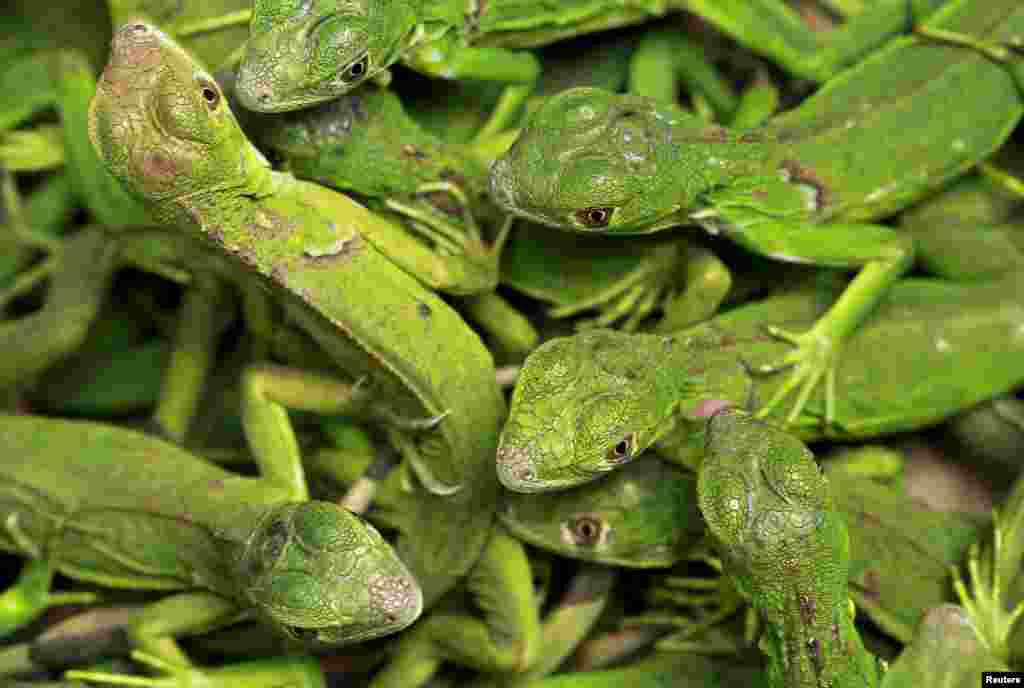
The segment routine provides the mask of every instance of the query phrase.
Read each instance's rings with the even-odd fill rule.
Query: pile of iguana
[[[1024,235],[1013,131],[1024,113],[1024,10],[1012,0],[876,0],[683,2],[339,0],[64,0],[47,9],[18,2],[0,49],[0,224],[7,230],[0,270],[4,462],[0,460],[0,549],[28,561],[0,600],[0,675],[113,685],[319,687],[343,672],[370,686],[762,685],[771,688],[976,684],[981,672],[1019,667],[1020,488],[989,517],[916,505],[908,462],[886,436],[919,431],[969,410],[954,429],[1014,478],[1024,416],[1012,389],[1024,380]],[[95,608],[40,635],[53,607],[109,601],[145,603]],[[803,442],[889,442],[855,447],[818,463]],[[727,242],[668,231],[695,224]]]

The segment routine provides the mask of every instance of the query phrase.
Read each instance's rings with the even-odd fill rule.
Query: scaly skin
[[[0,522],[0,549],[36,559],[74,579],[116,588],[179,591],[192,595],[191,616],[167,616],[164,631],[169,634],[226,623],[242,612],[253,613],[284,636],[317,646],[355,642],[398,631],[416,620],[421,610],[421,592],[410,573],[373,527],[335,504],[310,501],[300,486],[281,479],[279,472],[265,470],[261,479],[233,475],[164,441],[125,429],[96,423],[23,416],[0,417],[0,434],[11,453],[0,468]],[[139,631],[137,639],[148,652],[160,646],[155,638]],[[172,610],[174,597],[157,604]]]
[[[700,464],[706,415],[723,406],[756,407],[782,384],[777,377],[754,374],[751,367],[776,355],[787,345],[763,333],[766,322],[804,323],[814,319],[836,291],[811,283],[766,300],[735,309],[704,324],[666,336],[594,331],[548,341],[527,357],[512,398],[510,415],[501,436],[497,460],[499,477],[508,488],[520,492],[553,491],[587,483],[637,457],[644,450],[652,447],[665,457],[693,468]],[[1016,386],[1024,379],[1018,330],[1024,321],[1024,304],[1020,303],[1021,273],[1010,272],[1000,280],[960,286],[934,280],[901,280],[864,326],[852,338],[836,374],[837,402],[831,410],[831,430],[820,423],[829,411],[823,394],[812,397],[793,427],[806,440],[830,437],[853,439],[922,428]],[[767,417],[780,425],[785,419],[777,412]],[[994,343],[992,347],[978,347],[978,341]]]
[[[658,568],[671,566],[684,557],[704,531],[696,506],[694,477],[669,463],[650,457],[623,467],[601,480],[556,494],[528,494],[506,493],[499,514],[499,520],[514,535],[532,545],[572,558],[632,568]]]
[[[669,567],[684,559],[703,529],[703,522],[695,522],[696,486],[691,473],[649,455],[619,469],[599,481],[555,494],[507,494],[498,518],[508,530],[531,545],[568,557],[631,568]],[[924,611],[949,599],[949,568],[962,561],[970,545],[981,534],[981,520],[965,514],[933,511],[912,503],[901,489],[850,470],[849,461],[826,460],[822,465],[832,487],[837,508],[844,514],[850,535],[850,594],[860,609],[891,636],[909,643]],[[858,456],[858,466],[872,455],[895,458],[892,453],[883,449]]]
[[[726,570],[749,598],[766,626],[761,646],[768,656],[768,684],[774,688],[868,688],[878,685],[880,672],[876,659],[865,650],[853,623],[848,594],[849,540],[843,519],[835,508],[828,482],[815,464],[813,455],[799,440],[738,410],[723,410],[709,420],[706,455],[698,476],[698,500],[709,529],[719,543]]]
[[[462,582],[412,629],[401,637],[389,663],[376,674],[370,684],[371,688],[411,688],[426,684],[443,663],[452,662],[481,671],[506,676],[518,676],[532,666],[540,651],[539,600],[535,599],[533,573],[522,544],[508,535],[495,520],[484,551]],[[401,472],[393,470],[379,484],[369,518],[383,527],[411,540],[450,538],[436,532],[436,519],[424,518],[425,509],[418,505],[423,496],[404,487]],[[356,480],[375,459],[371,444],[362,430],[344,421],[331,426],[335,448],[316,452],[308,462],[314,475],[323,475],[339,486],[347,486]]]
[[[826,436],[863,437],[920,428],[1013,387],[1020,381],[1011,358],[1000,364],[998,346],[989,354],[975,346],[977,341],[1013,341],[1014,322],[1020,319],[1020,303],[1014,301],[1024,269],[1024,223],[1019,212],[1019,194],[984,176],[971,176],[904,214],[900,230],[914,237],[923,267],[950,282],[903,281],[848,344],[834,381],[839,397],[831,407],[826,398],[813,394],[794,426],[808,440]],[[686,379],[657,381],[658,376],[686,378],[665,368],[656,373],[647,362],[625,387],[644,390],[636,398],[610,377],[604,383],[588,371],[596,362],[593,345],[581,338],[544,346],[565,352],[555,356],[542,347],[525,363],[499,452],[499,474],[510,489],[532,491],[580,484],[615,466],[605,455],[612,450],[611,427],[597,430],[598,439],[584,435],[575,412],[590,398],[597,414],[647,431],[638,439],[637,450],[652,446],[681,463],[696,466],[702,450],[700,425],[680,419],[704,400],[715,400],[715,394],[686,389]],[[700,373],[691,381],[721,389],[725,399],[739,406],[758,405],[774,396],[780,381],[751,374],[750,367],[779,355],[785,347],[763,336],[763,327],[774,322],[793,323],[812,321],[838,290],[822,292],[801,291],[757,305],[749,305],[691,331],[687,346],[677,353],[680,367]],[[964,353],[964,371],[974,370],[975,381],[960,377],[942,360]],[[652,343],[647,355],[663,358],[667,367],[673,355]],[[1010,373],[988,389],[975,388],[976,381]],[[625,338],[620,346],[633,348],[642,340]],[[603,354],[606,361],[614,359],[614,344]],[[947,378],[935,377],[938,369],[951,373]],[[652,392],[658,388],[670,390],[659,397]],[[776,411],[768,418],[783,420]],[[963,310],[951,305],[962,300]]]
[[[407,116],[398,97],[389,91],[370,85],[317,108],[272,116],[242,116],[242,123],[252,138],[297,177],[359,195],[374,210],[409,220],[424,239],[439,238],[432,247],[413,237],[368,237],[381,251],[430,287],[454,294],[469,294],[492,290],[498,282],[500,261],[502,282],[528,295],[554,303],[552,317],[567,317],[592,307],[602,310],[598,325],[624,318],[633,327],[675,291],[685,257],[691,265],[706,255],[676,239],[635,242],[597,237],[592,239],[566,238],[565,242],[543,242],[543,229],[522,223],[514,230],[505,251],[503,236],[488,245],[475,226],[477,220],[497,224],[500,214],[489,200],[486,167],[465,147],[445,142],[426,132]],[[469,203],[464,205],[444,185],[455,185]],[[501,322],[487,329],[502,329]],[[528,339],[536,346],[536,334]],[[723,273],[714,271],[711,280]]]
[[[166,688],[201,686],[205,688],[234,688],[242,683],[248,688],[327,688],[328,683],[318,660],[311,657],[278,657],[246,661],[209,669],[197,670],[172,666],[148,656],[135,653],[132,657],[140,663],[166,674],[157,678],[130,677],[137,681],[144,681],[133,685],[151,685]],[[77,681],[92,681],[108,685],[118,685],[110,674],[97,671],[74,670],[65,673],[65,677],[74,683],[56,685],[51,688],[73,688],[82,684]]]
[[[208,247],[203,255],[234,283],[256,280],[264,295],[281,304],[291,322],[309,336],[346,379],[301,370],[261,367],[246,373],[243,417],[247,436],[256,455],[299,454],[284,406],[325,413],[352,413],[381,423],[426,493],[416,517],[435,526],[436,539],[400,539],[398,549],[423,586],[426,603],[431,604],[474,564],[488,537],[498,486],[490,467],[503,406],[489,352],[450,307],[377,252],[361,231],[400,231],[337,192],[272,171],[240,129],[214,80],[183,50],[156,28],[138,22],[119,29],[90,111],[90,134],[102,160],[128,190],[146,201],[156,218]],[[446,534],[459,532],[462,547],[450,547]]]
[[[424,130],[406,114],[399,98],[391,91],[371,85],[317,108],[272,116],[242,116],[242,123],[254,141],[297,177],[359,195],[376,212],[391,215],[411,227],[406,241],[396,244],[372,240],[380,251],[432,288],[455,294],[469,294],[493,290],[498,282],[498,262],[503,241],[490,245],[481,234],[476,222],[497,224],[502,214],[489,202],[486,165],[473,156],[467,147],[446,143]]]
[[[717,302],[728,289],[728,277],[720,263],[713,262],[710,253],[679,239],[658,238],[645,242],[599,237],[584,240],[566,236],[564,241],[543,241],[545,229],[520,223],[503,252],[503,232],[489,245],[483,241],[473,219],[497,226],[501,215],[489,200],[486,168],[478,158],[487,157],[487,150],[446,142],[419,127],[407,114],[396,94],[369,84],[323,106],[276,116],[241,115],[241,122],[256,144],[298,177],[357,194],[377,212],[399,213],[413,234],[424,240],[393,245],[370,238],[382,252],[433,288],[456,294],[490,290],[497,284],[499,256],[502,281],[525,294],[552,303],[551,317],[567,317],[588,309],[600,309],[595,325],[622,319],[629,330],[660,306],[675,301],[683,324],[702,319],[708,308],[693,303]],[[561,68],[560,80],[623,85],[629,73],[629,52],[637,38],[631,35],[610,44],[606,40],[569,68],[565,57],[554,65]],[[684,275],[688,281],[686,298],[674,298]],[[448,104],[452,118],[458,116],[461,103]],[[509,329],[496,322],[488,330]],[[553,85],[542,81],[541,88],[553,89]]]
[[[839,68],[911,24],[906,0],[887,0],[883,11],[851,23],[835,50],[824,52],[796,13],[779,0],[665,0],[628,3],[588,0],[548,3],[501,0],[467,4],[450,0],[254,0],[249,42],[239,73],[239,93],[244,107],[265,112],[296,110],[338,97],[371,79],[380,79],[390,65],[399,62],[431,76],[448,79],[472,79],[512,83],[498,109],[510,117],[538,78],[539,66],[534,56],[518,49],[547,45],[563,39],[649,20],[680,9],[693,12],[751,49],[779,60],[795,73],[819,80],[829,78]],[[922,12],[936,6],[941,0],[929,0],[914,7]],[[490,130],[499,131],[498,120],[492,119]]]
[[[978,49],[920,37],[900,38],[836,78],[798,108],[772,120],[763,129],[743,131],[711,126],[675,108],[643,98],[591,89],[572,89],[550,99],[531,117],[516,143],[492,166],[491,183],[496,200],[510,212],[559,229],[585,233],[637,234],[654,232],[686,223],[723,233],[746,248],[769,258],[831,267],[862,268],[850,286],[808,331],[798,334],[777,328],[772,332],[795,347],[761,369],[769,373],[792,367],[786,382],[766,404],[765,413],[794,397],[788,420],[797,419],[808,397],[834,374],[843,346],[893,283],[911,265],[915,247],[908,236],[879,225],[864,224],[905,208],[981,161],[1001,145],[1024,113],[1018,57],[1006,48],[1024,35],[1024,7],[1012,0],[956,0],[932,16],[922,31],[956,31],[1007,50],[1003,64]],[[949,102],[960,97],[964,80],[971,82],[976,115],[961,117]],[[930,129],[912,138],[902,134],[926,120]]]

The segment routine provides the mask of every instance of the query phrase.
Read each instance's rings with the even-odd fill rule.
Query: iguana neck
[[[251,143],[245,142],[238,157],[238,166],[234,173],[225,175],[225,179],[217,183],[204,186],[198,191],[151,200],[154,216],[159,224],[188,229],[199,235],[206,234],[233,218],[224,217],[225,212],[232,216],[239,206],[275,193],[279,185],[276,175],[266,158]]]
[[[716,188],[727,187],[742,179],[751,178],[774,177],[781,174],[778,165],[780,146],[773,135],[760,130],[744,131],[707,123],[693,116],[680,117],[676,115],[670,125],[667,143],[670,154],[669,162],[678,192],[685,200],[681,205],[685,208],[700,207],[693,199],[699,199],[703,194]]]
[[[766,575],[754,573],[747,581],[751,595],[762,600],[757,604],[766,623],[766,631],[763,641],[769,660],[770,685],[790,688],[870,688],[878,683],[877,662],[865,649],[853,623],[846,579],[846,557],[836,555],[835,548],[826,544],[819,550],[811,540],[800,553],[801,561],[783,561],[777,570]],[[821,514],[822,521],[809,538],[821,542],[846,538],[845,526],[834,509]],[[776,553],[783,557],[793,554],[794,549]]]

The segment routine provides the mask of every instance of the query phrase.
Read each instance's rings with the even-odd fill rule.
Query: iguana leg
[[[166,368],[157,406],[152,419],[163,435],[178,444],[182,444],[197,412],[205,384],[213,368],[223,309],[229,303],[225,287],[215,276],[196,271],[191,285],[186,291],[172,350]]]
[[[679,244],[681,271],[685,276],[685,290],[665,303],[663,307],[664,316],[653,331],[660,332],[670,332],[688,327],[703,321],[715,314],[732,287],[732,276],[725,264],[710,251],[698,245],[687,242]]]
[[[705,654],[738,652],[739,648],[734,640],[719,633],[716,627],[742,610],[745,602],[727,576],[723,574],[721,561],[711,553],[705,541],[687,556],[688,561],[701,562],[718,573],[713,577],[689,577],[670,574],[660,577],[656,585],[648,592],[647,599],[654,611],[624,619],[623,627],[650,626],[661,629],[676,629],[657,643],[659,648],[682,652],[696,652]],[[690,611],[681,613],[679,607]]]
[[[540,65],[536,57],[530,52],[493,48],[470,47],[457,45],[454,31],[444,37],[425,45],[404,61],[416,70],[434,77],[453,79],[469,79],[506,82],[513,84],[505,89],[489,119],[475,136],[475,142],[486,141],[506,128],[518,111],[526,102],[540,74]]]
[[[529,319],[494,291],[458,298],[457,303],[459,310],[480,327],[499,349],[518,356],[526,354],[538,345],[541,337]]]
[[[478,249],[482,243],[482,237],[468,200],[460,187],[450,182],[438,182],[420,185],[416,190],[416,194],[445,193],[451,196],[465,224],[464,229],[453,227],[432,214],[392,199],[385,200],[386,206],[417,222],[419,226],[413,228],[419,231],[438,248],[450,253],[466,253],[468,248]]]
[[[898,658],[889,665],[884,678],[884,688],[911,688],[922,685],[941,686],[975,686],[983,672],[1001,672],[1010,669],[988,644],[987,639],[982,636],[976,620],[964,609],[954,604],[942,604],[928,611],[917,627],[913,640],[905,646]]]
[[[51,175],[39,190],[35,192],[23,202],[17,189],[13,174],[0,165],[0,272],[0,309],[5,309],[10,302],[34,289],[44,279],[52,274],[58,262],[56,257],[61,245],[58,239],[58,232],[69,219],[74,206],[66,176],[62,173]],[[34,266],[28,267],[36,251],[51,254]]]
[[[0,678],[60,670],[98,661],[108,657],[123,656],[129,652],[128,643],[124,630],[138,612],[138,606],[100,606],[84,611],[52,625],[29,641],[0,648]]]
[[[409,457],[418,456],[409,435],[430,430],[444,417],[402,418],[373,400],[370,392],[361,384],[344,382],[327,374],[274,365],[265,364],[251,367],[244,375],[242,386],[243,405],[242,416],[247,440],[265,475],[293,487],[298,495],[308,495],[301,467],[301,458],[297,441],[286,409],[301,410],[326,415],[348,415],[381,421],[385,424],[390,439],[404,450],[403,455]],[[427,468],[415,459],[410,459],[417,476],[431,492],[450,490],[449,486],[439,484],[433,480]]]
[[[239,614],[237,605],[232,601],[213,593],[205,592],[188,592],[170,595],[144,607],[128,628],[128,634],[135,648],[171,664],[183,667],[190,666],[190,661],[174,639],[181,635],[202,633],[235,620]]]
[[[468,575],[466,584],[476,604],[484,613],[487,621],[481,621],[452,605],[444,605],[422,620],[400,640],[395,658],[373,680],[371,688],[413,687],[425,684],[445,660],[484,671],[495,672],[524,671],[531,665],[538,649],[539,629],[538,611],[534,602],[531,569],[521,543],[497,528],[492,534],[480,558]]]
[[[778,111],[780,96],[778,87],[768,79],[759,73],[752,84],[744,90],[729,122],[729,126],[736,129],[745,129],[754,128],[762,125]]]
[[[84,340],[91,324],[100,310],[117,267],[116,248],[100,229],[86,228],[68,239],[60,251],[60,269],[56,271],[44,305],[39,311],[19,319],[0,323],[0,345],[6,353],[0,369],[0,388],[30,381],[36,375],[76,350]]]
[[[683,85],[691,95],[700,94],[706,98],[718,121],[728,121],[738,106],[739,100],[731,86],[704,57],[703,50],[686,38],[678,28],[670,26],[648,32],[639,43],[630,60],[629,92],[653,98],[665,103],[676,103],[679,83]]]
[[[512,688],[526,685],[557,670],[590,632],[601,616],[611,596],[617,572],[613,567],[583,563],[571,581],[569,587],[556,607],[545,617],[541,626],[538,657],[528,670],[511,678],[507,673],[488,682],[477,682],[478,688]]]
[[[871,10],[857,15],[822,36],[816,35],[798,14],[779,0],[730,1],[714,0],[686,0],[685,9],[700,16],[741,44],[775,62],[795,76],[819,82],[827,81],[844,68],[855,63],[897,35],[910,31],[915,22],[925,18],[947,0],[899,0],[875,3]]]
[[[51,593],[50,588],[55,571],[53,563],[39,547],[19,528],[17,512],[12,512],[4,521],[3,528],[19,549],[31,554],[32,558],[24,566],[18,578],[12,586],[0,593],[0,638],[4,638],[30,623],[49,607],[67,604],[89,604],[98,600],[94,593]]]
[[[952,567],[953,586],[958,598],[974,626],[979,639],[990,653],[1001,661],[1009,664],[1012,652],[1011,641],[1014,630],[1024,613],[1024,602],[1018,601],[1013,605],[1010,589],[1024,559],[1024,548],[1020,545],[1024,532],[1024,507],[1021,503],[1021,484],[1017,484],[1001,508],[993,510],[993,540],[983,550],[977,541],[971,545],[967,559],[967,567],[970,574],[970,587],[966,584],[958,567]]]
[[[714,115],[714,121],[727,122],[736,127],[755,127],[774,114],[778,99],[778,92],[771,84],[760,82],[738,98],[731,86],[705,58],[701,49],[672,27],[646,33],[630,60],[629,92],[670,103],[676,103],[679,81],[685,86],[692,98],[701,97],[708,103]],[[677,247],[680,255],[678,271],[685,277],[677,281],[686,285],[685,291],[666,301],[663,307],[665,314],[655,331],[670,332],[698,323],[712,316],[726,297],[732,285],[732,278],[726,266],[711,251],[681,238]]]
[[[250,688],[322,688],[326,686],[326,679],[318,661],[314,657],[286,656],[241,662],[220,667],[198,669],[175,664],[143,651],[134,651],[131,657],[136,661],[164,675],[157,677],[137,677],[94,671],[77,670],[64,672],[67,679],[119,686],[138,686],[150,688],[236,688],[241,685]]]
[[[769,334],[793,345],[795,349],[774,364],[762,366],[755,371],[764,375],[790,370],[787,380],[758,412],[761,417],[768,415],[789,397],[796,394],[785,422],[790,423],[796,419],[819,384],[825,384],[826,400],[826,426],[834,420],[834,374],[843,344],[871,312],[890,287],[912,264],[914,255],[914,240],[887,227],[869,224],[828,224],[829,242],[821,241],[817,226],[775,220],[755,212],[725,210],[729,238],[747,249],[764,256],[792,256],[811,264],[834,267],[861,267],[860,271],[834,304],[807,332],[793,333],[778,327],[767,328]]]

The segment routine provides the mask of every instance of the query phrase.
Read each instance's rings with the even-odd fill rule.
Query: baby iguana
[[[629,462],[651,447],[667,459],[695,468],[701,461],[706,416],[724,405],[755,406],[781,384],[777,378],[755,375],[750,368],[757,362],[776,355],[787,345],[763,333],[765,322],[806,323],[820,313],[836,290],[812,281],[780,295],[730,311],[702,325],[668,335],[630,334],[597,330],[546,342],[527,358],[513,394],[509,418],[502,434],[497,460],[499,476],[506,486],[518,492],[544,492],[585,484]],[[844,392],[830,410],[822,394],[811,397],[793,430],[806,440],[826,437],[861,438],[925,427],[1017,385],[1024,379],[1019,331],[1024,319],[1020,277],[1013,273],[1002,281],[959,286],[935,280],[916,279],[900,281],[864,326],[851,339],[836,374],[835,385]],[[825,432],[820,421],[830,411],[833,430]],[[991,347],[978,348],[978,341],[993,343]],[[778,412],[768,418],[781,424]]]
[[[0,549],[32,558],[15,588],[8,590],[0,627],[28,621],[49,604],[49,581],[56,570],[72,579],[118,588],[176,592],[155,603],[133,621],[131,635],[138,650],[185,669],[190,663],[173,638],[256,616],[285,637],[314,647],[356,642],[398,631],[416,620],[422,608],[421,590],[408,570],[374,528],[359,517],[329,502],[309,501],[301,467],[287,456],[257,457],[263,477],[244,477],[228,472],[157,438],[111,425],[27,416],[0,416],[0,439],[7,453],[0,465]]]
[[[698,475],[698,500],[709,529],[719,543],[723,563],[741,591],[751,600],[766,626],[761,645],[768,657],[768,683],[774,688],[871,688],[878,685],[881,671],[876,659],[865,649],[854,625],[848,593],[849,541],[844,521],[835,507],[829,486],[808,449],[795,437],[731,408],[717,413],[709,419],[706,455]]]
[[[426,131],[407,115],[396,93],[370,84],[356,92],[316,108],[272,116],[254,116],[241,113],[241,122],[254,142],[296,176],[365,198],[375,211],[395,216],[409,227],[413,236],[403,246],[378,248],[432,288],[456,294],[470,294],[494,289],[498,280],[498,262],[503,236],[489,246],[476,223],[497,222],[503,215],[489,202],[486,164],[475,156],[469,147],[447,144]]]
[[[864,447],[848,457],[822,463],[833,490],[836,506],[846,520],[851,540],[849,577],[851,597],[887,634],[908,643],[924,611],[949,599],[950,567],[959,563],[982,530],[982,519],[963,514],[932,511],[911,503],[906,492],[880,479],[902,468],[902,456],[880,447]],[[704,530],[696,511],[696,484],[692,473],[648,454],[595,482],[553,494],[506,494],[498,518],[509,531],[530,544],[568,557],[632,568],[667,568],[685,559]],[[877,468],[866,474],[860,467],[884,463],[885,476]],[[680,587],[675,579],[658,588]]]
[[[709,252],[691,244],[685,239],[658,237],[643,243],[611,237],[544,237],[544,229],[521,222],[513,233],[506,251],[502,251],[507,224],[490,243],[483,240],[477,222],[498,226],[503,215],[490,201],[486,177],[493,150],[504,150],[503,137],[472,147],[449,142],[424,130],[408,115],[397,95],[372,84],[317,107],[270,116],[240,115],[243,126],[263,150],[299,177],[359,195],[376,211],[397,214],[414,236],[403,244],[376,244],[390,258],[430,286],[453,294],[472,294],[494,289],[500,256],[502,282],[533,297],[553,303],[552,317],[567,317],[589,309],[599,309],[598,325],[621,319],[630,330],[662,304],[687,325],[713,309],[728,288],[728,274]],[[614,89],[626,83],[634,44],[650,69],[659,58],[671,73],[672,54],[652,54],[649,43],[665,43],[665,30],[639,39],[633,34],[597,46],[587,57],[601,61],[597,67],[582,60],[572,63],[563,57],[554,65],[561,68],[561,82],[601,83]],[[492,294],[480,294],[461,303],[487,331],[526,350],[535,346],[537,336],[513,320],[515,313]],[[683,281],[688,282],[684,298],[674,293]],[[451,117],[457,116],[461,102],[450,104]]]
[[[407,115],[399,98],[389,90],[370,85],[317,108],[270,116],[242,115],[243,126],[264,151],[298,177],[352,193],[365,200],[376,212],[390,215],[412,230],[405,236],[382,236],[376,247],[431,288],[466,297],[458,302],[489,334],[507,343],[507,349],[527,352],[536,345],[538,336],[526,320],[491,291],[498,284],[500,260],[502,282],[528,295],[557,304],[549,313],[553,317],[567,317],[592,308],[600,308],[599,324],[622,318],[633,326],[671,294],[677,283],[710,257],[703,250],[675,238],[638,242],[606,237],[569,238],[561,242],[545,240],[543,229],[520,221],[504,251],[509,224],[491,241],[486,241],[477,223],[500,224],[502,215],[489,200],[486,167],[468,147],[445,142],[423,130]],[[716,264],[701,273],[723,274]],[[680,301],[688,313],[691,299]],[[688,294],[708,291],[698,287]]]
[[[1008,390],[1021,382],[1015,333],[1024,319],[1020,282],[1024,273],[1024,218],[1020,213],[1020,195],[1010,180],[988,174],[969,176],[905,215],[900,230],[913,236],[923,265],[945,281],[915,279],[898,282],[881,305],[850,340],[831,382],[840,395],[813,394],[793,427],[806,440],[827,436],[864,437],[921,428]],[[702,452],[703,424],[699,417],[706,404],[724,400],[737,406],[760,405],[782,386],[779,378],[754,374],[758,363],[781,355],[787,346],[764,335],[765,326],[773,323],[806,324],[819,315],[839,291],[833,272],[776,297],[731,311],[706,324],[663,339],[610,333],[550,341],[535,351],[524,364],[499,449],[498,468],[503,484],[516,491],[558,489],[586,482],[653,447],[666,457],[695,467]],[[776,409],[767,417],[776,423],[785,419]],[[998,344],[979,348],[979,340]]]
[[[532,545],[572,558],[631,568],[667,568],[681,560],[704,533],[704,525],[696,506],[696,480],[692,474],[650,455],[634,462],[596,481],[554,494],[505,493],[498,519],[514,535]]]
[[[781,61],[795,71],[819,79],[830,77],[838,66],[875,47],[880,39],[902,30],[941,1],[916,2],[911,9],[904,0],[885,0],[882,9],[851,23],[848,39],[836,41],[838,50],[819,55],[820,47],[799,16],[779,0],[677,0],[624,3],[604,0],[574,0],[555,3],[526,3],[516,0],[465,3],[448,0],[255,0],[249,41],[239,71],[239,94],[244,107],[264,112],[296,110],[343,95],[371,79],[387,83],[387,68],[397,61],[433,77],[509,83],[488,123],[480,132],[484,138],[503,129],[530,94],[541,68],[535,56],[522,49],[550,44],[563,39],[648,20],[678,9],[696,13],[741,43]]]
[[[450,592],[411,629],[398,639],[390,662],[379,670],[369,684],[370,688],[413,688],[427,684],[443,663],[452,662],[475,670],[514,676],[531,667],[540,649],[539,603],[534,594],[534,577],[522,543],[509,535],[496,520],[483,513],[475,515],[492,525],[482,552],[459,586]],[[368,518],[389,531],[396,531],[406,540],[442,540],[449,546],[462,546],[451,539],[458,534],[438,531],[437,520],[428,516],[421,502],[430,495],[406,489],[400,471],[392,470],[379,484]],[[311,475],[327,478],[331,488],[338,486],[348,487],[376,460],[369,437],[359,428],[344,420],[330,424],[334,447],[314,453],[307,462]]]
[[[491,464],[503,406],[491,358],[478,338],[449,306],[376,251],[364,233],[402,231],[337,192],[273,171],[243,134],[212,77],[166,35],[145,23],[131,23],[118,30],[90,112],[90,136],[102,160],[126,189],[142,199],[163,226],[201,246],[181,259],[196,283],[222,280],[242,286],[248,325],[265,342],[285,337],[306,369],[257,366],[246,373],[243,384],[243,422],[249,443],[255,455],[298,457],[298,448],[285,407],[324,413],[348,413],[379,424],[418,480],[414,488],[431,494],[417,501],[418,519],[434,522],[438,533],[459,532],[462,547],[451,547],[446,538],[400,539],[397,547],[423,588],[427,605],[447,590],[474,564],[488,537],[498,488]],[[206,356],[215,332],[202,332],[201,322],[187,321],[177,353],[184,366],[166,379],[194,381],[192,354]],[[217,312],[199,289],[189,294],[199,313]],[[270,300],[284,311],[289,329],[271,322]]]
[[[810,329],[797,335],[777,327],[771,332],[794,347],[761,369],[765,372],[793,369],[763,409],[765,413],[795,397],[786,421],[793,422],[819,385],[829,392],[842,349],[894,282],[913,264],[914,246],[909,236],[872,222],[905,208],[985,159],[1005,141],[1024,113],[1020,60],[1013,50],[1024,32],[1024,6],[1015,0],[954,0],[932,15],[918,36],[898,39],[834,79],[801,106],[750,132],[711,126],[675,107],[644,98],[589,89],[571,89],[549,100],[531,116],[516,143],[491,167],[491,185],[496,200],[512,213],[558,229],[582,233],[645,234],[684,224],[697,224],[769,259],[861,270],[833,306]],[[968,81],[978,113],[965,117],[948,103],[959,96]],[[904,135],[912,127],[918,136]]]
[[[402,233],[370,233],[366,237],[393,262],[431,288],[457,296],[457,305],[508,350],[525,352],[536,346],[538,336],[529,321],[493,292],[499,280],[499,261],[511,224],[489,200],[486,164],[467,146],[448,143],[426,131],[407,114],[396,93],[370,84],[360,90],[315,108],[285,114],[264,116],[242,113],[241,124],[263,150],[298,177],[353,194],[375,211],[407,229]]]

